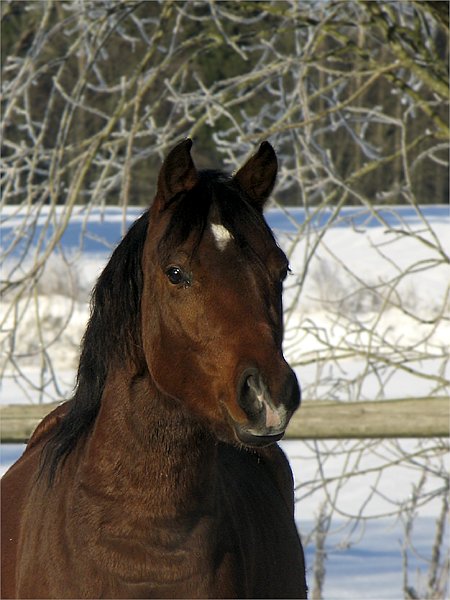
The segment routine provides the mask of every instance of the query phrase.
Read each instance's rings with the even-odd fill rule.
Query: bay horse
[[[304,554],[294,520],[293,478],[288,462],[277,444],[300,401],[299,382],[282,355],[282,285],[288,271],[288,261],[263,218],[263,207],[274,185],[278,163],[272,146],[266,141],[233,177],[217,171],[197,171],[191,156],[191,139],[174,146],[160,169],[154,201],[130,229],[110,259],[93,290],[90,319],[82,342],[75,396],[48,415],[35,430],[21,458],[5,474],[2,485],[2,598],[306,598]]]

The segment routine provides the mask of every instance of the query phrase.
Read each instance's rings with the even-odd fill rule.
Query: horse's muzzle
[[[238,403],[248,417],[248,424],[233,423],[235,431],[240,441],[246,445],[263,446],[279,441],[283,436],[286,428],[293,413],[298,407],[300,403],[300,390],[297,379],[293,371],[289,369],[288,373],[280,388],[276,403],[272,398],[268,388],[265,384],[259,370],[252,368],[244,371],[240,378],[238,389]]]

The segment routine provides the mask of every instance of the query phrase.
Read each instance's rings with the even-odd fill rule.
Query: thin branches
[[[183,137],[195,136],[196,161],[203,167],[236,168],[261,140],[270,137],[279,158],[280,168],[272,214],[283,221],[277,237],[290,258],[293,273],[285,285],[285,354],[298,373],[305,398],[331,400],[391,399],[414,391],[414,396],[449,395],[450,284],[448,217],[436,205],[448,202],[448,19],[435,2],[300,2],[293,0],[258,2],[159,2],[88,0],[81,2],[7,2],[2,4],[2,166],[1,312],[2,380],[13,382],[30,401],[58,399],[69,392],[87,315],[87,296],[97,274],[93,254],[109,252],[114,240],[102,240],[106,205],[119,205],[113,217],[120,220],[122,234],[137,212],[130,207],[150,204],[159,163],[169,147]],[[315,468],[297,487],[299,502],[326,500],[314,533],[318,551],[324,558],[333,528],[330,518],[347,520],[353,533],[374,517],[409,515],[412,528],[417,511],[449,493],[443,456],[449,449],[442,441],[415,442],[409,447],[393,441],[365,440],[304,445],[304,460]],[[425,593],[429,598],[445,588],[442,515],[437,528],[426,584],[419,588],[408,580],[409,530],[404,529],[405,593]],[[400,465],[409,469],[415,487],[412,496],[400,503],[388,480]],[[316,564],[316,597],[322,596],[325,562]],[[363,492],[345,505],[349,486],[359,482]],[[381,499],[384,509],[376,512],[372,505]],[[342,458],[337,472],[332,456]]]

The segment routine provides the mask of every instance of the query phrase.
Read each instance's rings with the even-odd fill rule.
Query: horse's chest
[[[144,597],[148,598],[185,597],[209,597],[216,596],[216,576],[217,568],[216,561],[214,525],[210,517],[205,517],[189,524],[189,526],[162,522],[152,523],[151,518],[141,530],[125,531],[114,523],[104,523],[99,525],[98,534],[92,537],[88,544],[88,552],[91,558],[90,564],[95,566],[97,572],[104,573],[107,589],[103,589],[103,596],[116,597]]]
[[[35,597],[49,597],[169,598],[180,597],[195,598],[218,597],[217,578],[222,576],[228,583],[228,577],[221,573],[221,565],[214,565],[215,558],[205,534],[207,528],[199,528],[188,536],[175,536],[173,531],[165,535],[160,531],[154,531],[151,536],[132,536],[94,535],[94,528],[88,533],[81,526],[77,532],[59,538],[47,554],[34,555],[34,565],[29,564],[21,581],[21,590]],[[40,573],[51,573],[51,577],[37,581],[33,574],[37,568]],[[77,552],[71,552],[71,547],[79,548]]]

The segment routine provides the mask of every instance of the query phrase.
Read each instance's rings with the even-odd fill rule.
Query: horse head
[[[177,145],[166,158],[159,174],[156,196],[151,207],[148,229],[142,257],[143,291],[141,299],[141,334],[146,363],[155,385],[160,392],[177,400],[189,411],[208,424],[220,439],[239,442],[251,446],[263,446],[279,440],[283,435],[291,416],[300,403],[300,389],[295,375],[283,356],[282,285],[289,267],[287,258],[277,244],[263,216],[263,208],[275,183],[277,164],[275,152],[269,142],[263,142],[259,149],[232,178],[215,171],[197,171],[190,154],[192,140],[185,140]]]

